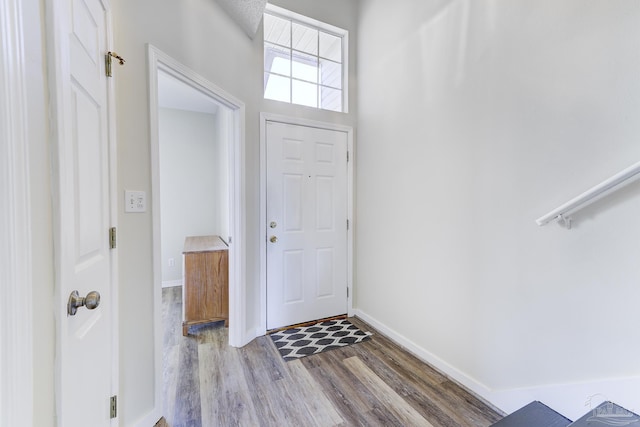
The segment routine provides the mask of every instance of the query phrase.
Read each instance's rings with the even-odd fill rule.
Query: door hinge
[[[349,287],[347,287],[347,298],[349,298]]]
[[[110,418],[113,419],[117,417],[117,395],[115,395],[110,397]]]
[[[351,161],[350,160],[350,153],[351,152],[347,151],[347,162]]]
[[[117,240],[116,231],[116,227],[111,227],[109,230],[109,244],[111,249],[115,249],[116,248]]]
[[[124,65],[125,61],[122,57],[117,54],[117,53],[109,51],[105,56],[105,72],[107,77],[112,77],[112,62],[113,58],[117,59],[118,60],[120,65]]]
[[[346,223],[347,221],[347,230],[351,229],[350,228],[350,221],[347,219]]]

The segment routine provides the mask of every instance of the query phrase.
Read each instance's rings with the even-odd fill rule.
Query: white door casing
[[[147,44],[150,118],[153,232],[154,283],[161,284],[161,258],[160,237],[161,233],[160,208],[160,191],[158,116],[158,72],[161,71],[202,93],[225,107],[230,115],[228,134],[230,141],[229,154],[229,238],[229,345],[236,347],[244,346],[257,336],[255,329],[247,327],[247,309],[245,235],[246,226],[245,191],[245,104],[238,99],[191,69],[152,45]],[[160,400],[162,372],[162,343],[160,309],[156,309],[154,330],[156,345],[156,376],[158,383],[156,390],[157,400]],[[156,285],[154,295],[154,306],[161,307],[161,287]]]
[[[108,49],[109,33],[109,3],[101,0],[63,0],[49,3],[49,24],[52,29],[49,61],[55,65],[50,72],[54,119],[54,233],[56,264],[56,311],[58,333],[57,342],[56,390],[57,424],[65,427],[96,426],[109,426],[115,423],[110,416],[110,397],[117,388],[116,338],[115,255],[109,244],[109,229],[115,221],[113,196],[112,125],[109,100],[111,90],[105,74],[105,55]],[[84,298],[91,290],[100,293],[100,304],[93,311],[81,306],[74,317],[67,315],[67,300],[74,289]]]
[[[40,124],[39,117],[32,117],[28,104],[38,104],[40,93],[30,98],[28,89],[29,78],[26,59],[35,47],[28,42],[27,27],[34,34],[42,34],[31,26],[40,24],[33,14],[23,8],[23,0],[0,1],[0,38],[3,42],[3,50],[0,56],[0,131],[0,194],[2,198],[0,205],[0,285],[0,426],[26,425],[32,427],[34,420],[34,384],[33,362],[38,359],[34,354],[34,319],[34,294],[32,236],[32,197],[30,152],[46,145],[34,147],[34,140],[41,134],[29,132],[29,125]]]
[[[347,166],[348,134],[343,131],[266,121],[266,270],[267,330],[298,323],[347,313],[348,261],[347,231],[348,203]]]

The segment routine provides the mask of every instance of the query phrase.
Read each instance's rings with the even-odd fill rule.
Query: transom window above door
[[[348,35],[347,31],[289,11],[272,5],[268,4],[264,17],[264,98],[284,102],[340,112],[347,112],[347,57]]]

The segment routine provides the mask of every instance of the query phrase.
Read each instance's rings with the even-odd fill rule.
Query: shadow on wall
[[[415,41],[407,40],[407,48],[414,49],[413,43],[417,43],[416,51],[419,62],[416,70],[421,78],[415,79],[422,83],[421,93],[426,94],[425,98],[434,103],[440,102],[452,88],[458,87],[464,83],[466,75],[466,68],[483,54],[489,46],[496,29],[497,21],[497,11],[496,0],[488,0],[477,2],[469,0],[449,0],[418,28]]]

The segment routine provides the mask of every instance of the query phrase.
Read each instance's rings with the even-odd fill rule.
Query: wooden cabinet
[[[186,238],[183,254],[184,272],[183,299],[183,335],[187,336],[189,326],[193,325],[225,320],[225,326],[228,326],[229,299],[228,294],[228,245],[218,236],[192,236]]]

